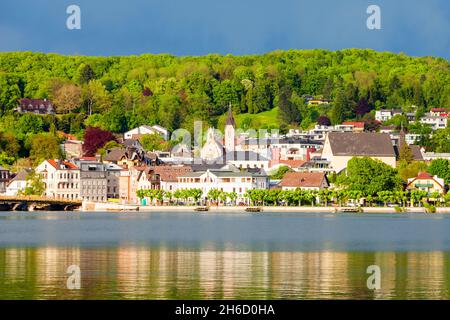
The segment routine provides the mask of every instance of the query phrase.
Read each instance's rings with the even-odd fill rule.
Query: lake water
[[[0,299],[450,299],[450,215],[394,214],[354,215],[350,214],[288,213],[240,214],[181,213],[0,213]],[[72,291],[67,288],[67,268],[72,265],[80,266],[81,274],[81,289]],[[381,290],[367,289],[367,268],[371,265],[378,265],[381,271]]]

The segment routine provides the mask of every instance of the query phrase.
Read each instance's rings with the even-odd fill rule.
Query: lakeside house
[[[27,187],[28,183],[27,178],[30,173],[31,173],[31,169],[23,169],[17,173],[11,180],[7,186],[6,188],[5,195],[8,196],[16,196]]]
[[[137,178],[138,190],[146,190],[150,189],[163,190],[169,192],[175,191],[178,187],[178,177],[188,173],[192,172],[192,166],[187,166],[180,165],[178,166],[154,166],[148,167],[141,171],[140,172]]]
[[[305,190],[313,190],[317,191],[328,188],[330,186],[327,178],[325,173],[315,172],[287,172],[278,186],[283,190],[294,190],[298,189]]]
[[[250,190],[257,189],[269,189],[269,178],[266,174],[262,173],[246,171],[241,171],[237,168],[231,165],[228,165],[218,169],[207,168],[209,169],[199,171],[195,171],[178,176],[178,189],[192,189],[194,188],[203,190],[203,199],[206,199],[209,191],[215,189],[226,192],[235,192],[238,196],[238,202],[246,202],[245,193]]]
[[[68,200],[81,199],[80,170],[74,163],[68,161],[51,159],[43,161],[36,169],[36,172],[41,175],[42,179],[45,184],[45,196],[57,199],[66,199]]]
[[[409,179],[407,185],[406,189],[410,191],[413,190],[417,190],[426,191],[430,195],[435,192],[437,192],[441,195],[445,194],[446,190],[445,183],[444,179],[440,178],[436,176],[432,176],[426,172],[420,172],[416,177]]]
[[[367,157],[379,160],[395,168],[396,166],[396,154],[390,138],[389,134],[373,133],[368,132],[358,133],[342,133],[332,132],[328,134],[324,144],[324,147],[321,153],[320,160],[324,160],[328,162],[328,168],[338,173],[345,169],[347,166],[348,161],[355,157]]]

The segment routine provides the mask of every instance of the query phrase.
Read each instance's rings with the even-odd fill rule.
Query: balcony
[[[413,186],[416,188],[432,188],[433,186],[433,184],[431,183],[418,183]]]

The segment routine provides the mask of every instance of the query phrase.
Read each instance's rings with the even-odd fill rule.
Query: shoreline
[[[203,206],[147,206],[127,204],[107,203],[84,203],[80,211],[83,212],[162,212],[186,212],[188,213],[197,212],[195,209]],[[358,209],[354,207],[328,207],[310,206],[294,207],[268,206],[266,207],[256,207],[262,209],[258,214],[266,212],[275,213],[342,213],[341,209]],[[402,214],[407,213],[426,213],[426,209],[423,207],[406,207],[404,212],[396,212],[395,207],[361,207],[361,213],[371,213],[375,214],[396,213]],[[245,210],[248,208],[257,208],[250,206],[211,206],[203,213],[252,213]],[[436,207],[436,214],[450,214],[450,207]]]

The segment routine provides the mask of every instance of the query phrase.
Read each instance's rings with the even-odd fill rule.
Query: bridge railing
[[[72,204],[77,203],[82,203],[82,200],[78,199],[70,199],[54,198],[50,197],[32,196],[0,196],[0,201],[21,201],[34,202],[32,201],[41,202],[52,202]]]

